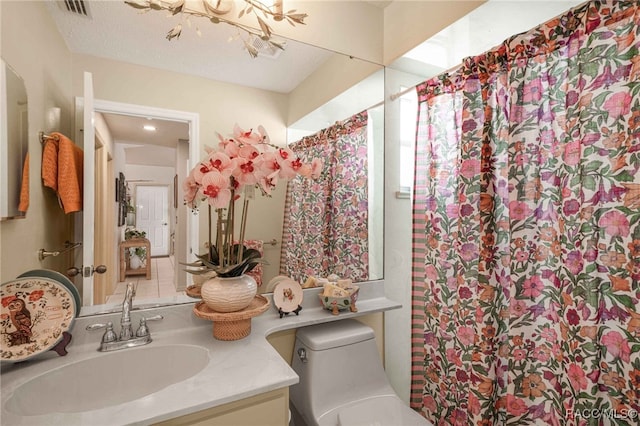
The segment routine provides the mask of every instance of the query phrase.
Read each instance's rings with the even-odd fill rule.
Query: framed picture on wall
[[[117,178],[116,197],[118,204],[118,226],[122,226],[126,224],[127,210],[127,200],[126,181],[125,177],[123,173],[119,173],[119,177]]]
[[[173,185],[174,201],[174,208],[178,209],[178,176],[177,173],[174,177]]]
[[[127,207],[126,202],[120,202],[118,205],[118,226],[124,226],[126,222],[127,212]]]
[[[125,177],[123,173],[119,173],[119,187],[118,189],[119,197],[118,201],[122,204],[126,204],[126,196],[127,198],[126,189],[126,181]]]

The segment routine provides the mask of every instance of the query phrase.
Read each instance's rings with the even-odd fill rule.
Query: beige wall
[[[336,55],[331,58],[290,93],[289,100],[287,125],[290,125],[330,101],[336,96],[346,91],[381,69],[381,65],[342,55]],[[352,111],[355,113],[360,111]]]
[[[65,215],[59,207],[57,199],[52,190],[42,186],[40,175],[42,149],[37,132],[55,130],[71,135],[73,107],[71,100],[71,56],[42,3],[26,1],[4,1],[0,2],[1,18],[1,56],[24,80],[28,96],[30,171],[30,205],[25,219],[0,222],[0,281],[5,282],[30,269],[50,268],[64,271],[71,265],[69,256],[50,257],[41,262],[38,258],[38,249],[59,250],[72,233],[73,215]],[[53,107],[61,107],[61,123],[59,129],[44,129],[47,110]]]
[[[236,122],[243,128],[257,127],[260,123],[265,127],[274,143],[283,145],[286,141],[287,96],[282,94],[220,82],[84,55],[73,55],[74,96],[82,96],[82,77],[84,70],[93,73],[94,93],[96,99],[198,113],[200,117],[200,145],[215,146],[218,142],[216,132],[226,135],[231,133]],[[262,240],[281,239],[285,189],[285,185],[280,185],[271,198],[257,196],[250,204],[248,215],[247,239],[257,239]],[[271,277],[277,275],[279,270],[280,246],[268,246],[264,247],[265,258],[269,264],[264,266],[264,276]],[[200,215],[200,253],[204,253],[207,231],[207,220],[206,209],[202,209]],[[202,149],[200,158],[205,157]]]
[[[388,65],[413,48],[425,41],[485,2],[487,0],[428,0],[414,1],[396,0],[384,9],[384,53],[383,64]]]
[[[271,25],[276,34],[295,40],[376,63],[382,64],[383,58],[383,38],[384,10],[368,2],[363,1],[309,0],[286,0],[284,6],[287,11],[293,9],[309,14],[304,25],[298,25],[294,27],[285,23],[275,23]],[[244,21],[251,25],[255,25],[255,18]]]

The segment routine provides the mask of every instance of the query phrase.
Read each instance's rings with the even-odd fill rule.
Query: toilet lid
[[[398,397],[382,397],[370,398],[344,408],[338,414],[338,425],[343,426],[386,426],[390,425],[407,426],[433,426],[430,422],[403,403]]]

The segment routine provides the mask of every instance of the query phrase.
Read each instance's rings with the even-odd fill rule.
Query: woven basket
[[[240,311],[227,313],[218,312],[211,309],[203,302],[198,302],[194,307],[194,313],[197,317],[208,320],[213,321],[213,337],[218,340],[227,341],[239,340],[249,335],[251,331],[251,319],[256,316],[261,314],[267,310],[270,305],[269,300],[261,295],[256,295],[248,307]]]
[[[249,335],[251,331],[251,319],[245,319],[247,320],[229,321],[215,321],[213,328],[213,337],[218,340],[229,341],[239,340]]]
[[[186,295],[193,298],[197,298],[201,299],[201,286],[192,285],[192,286],[187,287],[185,290]]]

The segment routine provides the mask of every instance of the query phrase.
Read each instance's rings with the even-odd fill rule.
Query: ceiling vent
[[[268,58],[275,59],[279,57],[283,50],[277,47],[271,45],[266,41],[263,40],[259,37],[252,37],[251,45],[258,51],[258,56],[266,57]],[[284,42],[279,42],[284,45]]]
[[[83,0],[63,0],[58,2],[61,8],[66,11],[73,14],[89,18],[91,17],[89,10],[88,3]]]

